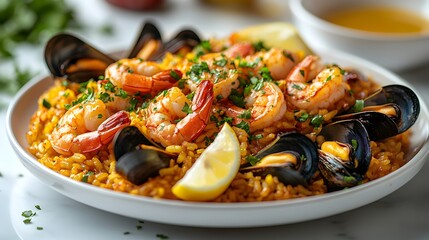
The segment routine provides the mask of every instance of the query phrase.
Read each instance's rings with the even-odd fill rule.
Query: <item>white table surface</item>
[[[5,108],[0,113],[0,144],[1,148],[0,169],[0,239],[75,239],[77,234],[82,239],[159,239],[156,234],[162,234],[172,239],[287,239],[380,239],[429,239],[429,164],[425,165],[418,175],[403,187],[383,199],[358,209],[334,216],[313,221],[273,227],[241,229],[215,229],[172,226],[149,222],[139,223],[137,220],[97,210],[67,198],[54,191],[34,177],[22,166],[9,143],[5,133]],[[86,23],[87,29],[79,34],[85,39],[102,50],[109,51],[126,48],[131,45],[144,19],[150,19],[156,23],[164,34],[173,33],[186,26],[191,26],[205,36],[225,36],[229,33],[242,27],[258,23],[289,20],[287,4],[281,1],[262,1],[267,3],[258,14],[226,12],[204,6],[198,0],[166,1],[166,7],[156,12],[131,12],[113,7],[100,0],[68,0],[76,8],[79,18]],[[17,48],[18,64],[39,72],[47,72],[42,59],[43,46]],[[412,83],[424,97],[425,102],[429,101],[429,64],[406,72],[399,73],[404,79]],[[31,209],[35,210],[34,205],[39,205],[43,208],[33,220],[33,224],[25,225],[22,221],[21,211]],[[102,35],[98,29],[105,23],[113,25],[115,31],[113,35]],[[0,64],[0,70],[8,67]],[[43,227],[43,230],[36,230],[37,226]],[[272,13],[269,17],[266,10]],[[140,224],[142,229],[136,229]]]

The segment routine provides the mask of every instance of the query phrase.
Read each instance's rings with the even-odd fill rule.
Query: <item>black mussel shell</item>
[[[386,115],[382,113],[373,111],[366,111],[350,114],[342,115],[335,118],[335,120],[344,120],[348,119],[353,120],[357,120],[363,124],[368,134],[370,140],[376,141],[381,140],[397,135],[399,132],[396,124],[393,119]]]
[[[45,61],[51,73],[56,77],[64,77],[71,81],[79,83],[87,81],[92,78],[96,80],[99,76],[104,75],[105,67],[99,68],[93,68],[88,66],[88,68],[78,69],[75,71],[70,71],[70,67],[77,63],[78,61],[87,59],[92,60],[96,60],[104,64],[106,67],[116,61],[114,59],[86,43],[73,35],[62,33],[64,34],[59,34],[51,38],[48,42],[45,48]]]
[[[114,153],[116,161],[116,171],[126,177],[130,181],[135,184],[140,184],[146,182],[149,177],[152,177],[157,175],[160,169],[167,167],[169,164],[169,160],[176,157],[172,154],[166,152],[162,149],[155,146],[141,133],[137,127],[133,126],[127,126],[119,131],[115,136],[113,141],[114,147]]]
[[[156,26],[150,22],[146,22],[143,26],[143,27],[131,50],[130,50],[128,54],[128,58],[133,58],[137,57],[139,53],[149,42],[154,40],[159,42],[160,46],[162,42],[162,38],[160,33]],[[157,50],[159,49],[154,49]]]
[[[368,169],[372,156],[368,134],[363,124],[357,120],[354,119],[350,120],[345,120],[329,124],[323,127],[322,131],[320,133],[326,141],[336,141],[345,144],[351,152],[348,161],[344,161],[329,153],[319,150],[319,170],[326,181],[329,189],[331,191],[354,186],[358,184],[366,173]]]
[[[369,166],[372,156],[370,144],[370,140],[365,126],[360,121],[356,120],[344,120],[329,124],[323,127],[319,135],[323,136],[326,141],[335,141],[346,144],[351,148],[352,152],[350,161],[352,170],[357,173],[361,175],[365,174]]]
[[[286,185],[300,185],[307,186],[309,181],[316,171],[318,166],[318,156],[317,147],[315,143],[303,135],[298,133],[290,133],[281,135],[271,144],[254,156],[261,159],[273,154],[286,153],[293,154],[297,160],[297,164],[286,163],[284,164],[264,164],[260,163],[253,166],[242,167],[240,171],[245,172],[252,171],[254,175],[265,176],[269,174],[277,177],[282,182]]]
[[[133,151],[126,153],[119,158],[116,163],[116,171],[120,174],[124,176],[131,182],[137,185],[139,185],[147,181],[151,177],[158,175],[160,169],[167,167],[171,158],[171,156],[155,150],[153,149],[138,149]]]
[[[140,131],[137,127],[133,126],[127,126],[117,132],[113,140],[114,148],[114,154],[116,159],[120,159],[123,155],[127,153],[137,149],[138,146],[142,144],[147,145],[153,145],[152,142],[147,139]]]
[[[396,122],[398,131],[398,133],[402,133],[411,127],[415,122],[419,116],[420,108],[419,100],[417,96],[414,91],[409,88],[405,86],[399,85],[389,85],[383,87],[378,91],[368,97],[364,101],[364,106],[374,106],[392,103],[396,105],[399,109],[399,113],[400,115]]]
[[[360,180],[362,179],[362,176],[352,171],[348,168],[340,161],[334,156],[330,154],[323,151],[319,151],[319,170],[323,177],[327,183],[328,190],[331,191],[339,190],[348,187],[352,187],[358,185]]]
[[[192,30],[186,29],[181,31],[177,34],[171,39],[167,42],[165,42],[159,50],[152,56],[151,56],[150,60],[157,61],[161,59],[168,52],[172,53],[176,53],[181,49],[186,47],[190,49],[190,50],[197,46],[201,41],[201,40],[197,33]]]

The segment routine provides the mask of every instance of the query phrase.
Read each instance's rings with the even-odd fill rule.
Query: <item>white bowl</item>
[[[331,23],[322,19],[321,16],[325,16],[331,12],[339,11],[342,9],[366,6],[383,6],[392,7],[419,12],[428,19],[429,13],[429,0],[412,0],[408,1],[396,0],[350,0],[346,1],[342,0],[325,0],[321,1],[313,0],[290,0],[290,8],[294,22],[303,38],[312,49],[322,45],[329,48],[346,52],[362,57],[394,71],[398,71],[403,70],[429,62],[429,32],[408,34],[391,34],[375,33],[351,29]]]
[[[276,201],[244,203],[182,202],[174,200],[156,199],[113,191],[76,181],[55,172],[38,162],[35,157],[28,152],[28,144],[25,137],[32,114],[37,110],[37,98],[53,84],[51,78],[39,76],[24,86],[15,97],[8,110],[6,124],[7,133],[12,146],[23,164],[30,172],[53,189],[70,198],[96,208],[134,218],[170,224],[205,227],[245,227],[266,226],[300,222],[333,215],[363,206],[379,199],[391,193],[409,181],[422,167],[429,152],[429,124],[429,114],[428,109],[419,94],[420,104],[420,116],[412,128],[413,134],[410,140],[409,152],[405,156],[407,163],[402,167],[386,176],[358,186],[340,191],[305,198]],[[371,77],[381,85],[400,84],[413,88],[409,84],[397,76],[370,62],[346,54],[324,49],[316,49],[316,53],[327,63],[337,63],[345,67],[352,67]]]

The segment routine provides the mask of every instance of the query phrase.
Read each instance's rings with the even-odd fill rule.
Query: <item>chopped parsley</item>
[[[131,233],[128,231],[123,233],[125,235],[129,235]]]
[[[127,99],[125,98],[129,97],[128,93],[124,90],[121,88],[119,88],[117,92],[116,94],[115,92],[115,96],[117,96],[123,99]]]
[[[235,105],[240,107],[243,108],[244,108],[245,104],[244,95],[239,92],[238,90],[234,89],[232,89],[230,95],[229,94],[228,99],[232,101]]]
[[[183,79],[181,79],[176,83],[178,83],[178,87],[181,89],[183,89],[185,87],[186,81],[186,80],[182,78]]]
[[[105,92],[101,92],[100,94],[99,92],[98,99],[99,99],[105,103],[113,101],[113,97],[111,97],[109,93]]]
[[[256,52],[258,52],[264,50],[269,50],[269,48],[265,46],[264,42],[262,41],[258,41],[254,43],[252,43],[252,45]]]
[[[248,162],[253,166],[257,164],[261,159],[255,156],[250,155],[246,157],[246,161]]]
[[[292,54],[285,51],[281,52],[283,53],[283,55],[293,62],[295,62],[294,58],[293,58]]]
[[[300,90],[300,91],[304,89],[299,85],[295,84],[293,84],[292,87],[293,89]]]
[[[88,181],[88,177],[94,174],[95,173],[91,171],[87,171],[89,172],[85,173],[81,180],[83,182],[87,183]]]
[[[312,118],[310,122],[311,125],[315,127],[320,127],[324,121],[324,119],[322,115],[318,114]]]
[[[181,78],[181,77],[175,70],[171,70],[170,72],[170,76],[176,80],[180,80]]]
[[[51,104],[47,101],[49,100],[43,99],[42,104],[45,108],[50,109],[51,108]]]
[[[169,239],[169,237],[163,234],[156,234],[156,237],[160,239]]]
[[[25,210],[27,211],[23,211],[21,215],[22,216],[26,218],[29,218],[35,215],[36,213],[31,210]]]
[[[249,134],[250,132],[250,128],[248,123],[244,121],[241,121],[240,123],[235,126],[242,129],[245,131]]]
[[[330,81],[332,79],[332,75],[331,75],[327,77],[326,82]]]
[[[104,116],[102,114],[98,114],[97,117],[99,119],[100,119]]]
[[[203,61],[202,63],[192,65],[190,69],[187,73],[187,74],[192,81],[198,83],[201,81],[201,75],[205,72],[210,72],[210,70],[207,63]]]
[[[39,230],[43,230],[43,227],[38,226],[36,229]]]
[[[352,176],[343,176],[343,181],[347,183],[352,183],[356,182],[356,178]]]
[[[115,92],[115,87],[112,82],[108,81],[108,82],[104,84],[104,88],[106,91]]]
[[[222,67],[226,66],[226,65],[228,62],[226,58],[220,58],[222,59],[215,60],[214,63],[216,65]]]
[[[192,107],[190,106],[189,106],[186,102],[183,108],[182,107],[182,112],[189,114],[190,114],[194,111],[192,111]]]
[[[32,219],[32,217],[36,215],[36,212],[34,212],[31,210],[25,210],[27,211],[23,211],[21,215],[22,216],[25,218],[23,221],[25,224],[30,224]]]
[[[310,116],[307,112],[304,111],[304,113],[303,111],[299,117],[297,117],[297,121],[302,122],[304,122],[308,120]]]
[[[239,116],[238,114],[238,118],[246,119],[250,119],[251,117],[251,111],[249,110],[244,110]]]
[[[138,102],[138,99],[133,97],[129,102],[130,105],[129,106],[127,109],[127,111],[131,112],[136,111]]]
[[[361,112],[364,106],[364,100],[356,100],[354,105],[353,106],[351,110],[354,112]]]
[[[301,75],[304,77],[305,77],[305,71],[302,69],[299,70]]]
[[[353,151],[356,151],[358,147],[358,141],[356,139],[352,139],[351,142],[351,146],[352,144]]]
[[[195,52],[197,58],[198,58],[206,53],[210,52],[211,50],[211,45],[209,41],[207,40],[203,40],[205,41],[201,41],[194,49],[194,53]]]
[[[257,60],[253,62],[249,62],[244,60],[241,60],[238,65],[239,67],[244,68],[255,68],[259,61],[259,57]]]
[[[192,92],[187,95],[186,94],[186,98],[192,101],[194,97],[196,92]]]
[[[35,208],[39,210],[41,210],[41,209],[40,205],[35,205]]]

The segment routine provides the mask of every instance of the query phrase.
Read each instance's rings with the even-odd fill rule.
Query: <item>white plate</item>
[[[413,127],[413,135],[409,153],[406,157],[410,161],[396,171],[384,177],[356,187],[319,196],[280,201],[253,203],[198,203],[155,199],[127,194],[103,189],[67,178],[49,169],[38,162],[26,149],[28,145],[25,136],[31,116],[37,108],[37,99],[52,83],[50,78],[39,77],[34,79],[21,89],[8,109],[7,119],[7,132],[10,141],[25,167],[38,178],[60,193],[66,196],[93,207],[126,216],[152,221],[178,225],[216,227],[242,227],[265,226],[299,222],[329,216],[350,210],[367,204],[377,200],[391,193],[410,180],[422,167],[429,149],[428,138],[429,127],[427,123],[429,118],[427,107],[419,95],[421,111],[419,118]],[[342,66],[351,66],[370,76],[382,85],[395,84],[410,85],[390,72],[362,59],[341,53],[321,49],[317,52],[325,62],[336,63]]]

